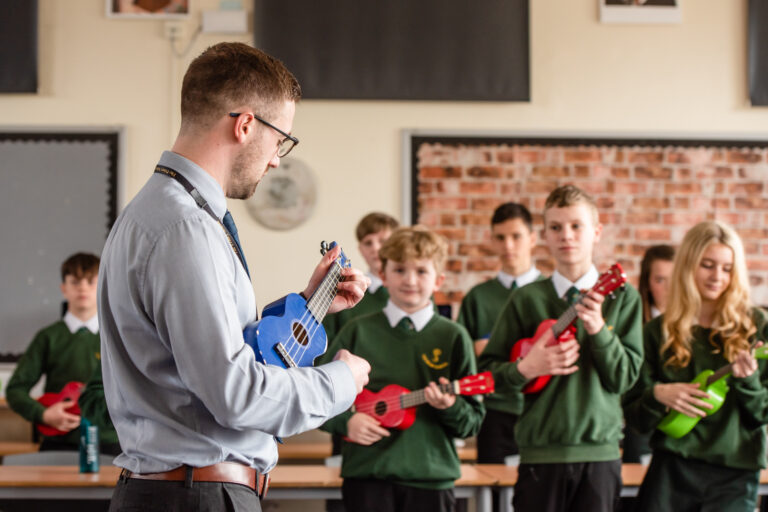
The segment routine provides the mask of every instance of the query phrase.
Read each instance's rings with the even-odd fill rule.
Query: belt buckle
[[[260,489],[257,489],[258,496],[260,500],[264,498],[268,492],[270,479],[270,475],[268,474],[264,474],[258,475],[262,478],[261,482]],[[257,477],[257,486],[259,486],[259,480]]]

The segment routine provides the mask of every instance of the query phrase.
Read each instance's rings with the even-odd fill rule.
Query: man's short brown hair
[[[431,231],[423,225],[416,225],[411,227],[403,227],[396,229],[383,244],[379,252],[383,270],[389,260],[401,263],[412,260],[428,258],[432,260],[438,274],[442,272],[447,258],[448,246],[446,238]]]
[[[183,80],[181,99],[182,126],[209,127],[221,116],[226,116],[235,106],[248,105],[254,109],[257,115],[268,116],[279,102],[290,101],[298,101],[301,96],[300,86],[294,75],[290,73],[282,62],[260,50],[242,43],[220,43],[208,48],[190,64]]]
[[[572,206],[582,203],[586,204],[591,209],[594,224],[597,225],[599,221],[597,206],[593,198],[587,193],[575,186],[569,184],[557,188],[552,191],[547,198],[545,203],[544,212],[552,208],[560,208]]]
[[[90,253],[76,253],[66,259],[61,266],[61,278],[63,283],[66,279],[66,276],[71,275],[77,279],[88,278],[98,274],[100,260],[98,256]]]
[[[399,226],[399,222],[393,217],[385,213],[377,212],[372,212],[362,218],[357,225],[356,230],[356,236],[358,241],[362,241],[363,238],[368,235],[378,233],[386,229],[393,230]]]

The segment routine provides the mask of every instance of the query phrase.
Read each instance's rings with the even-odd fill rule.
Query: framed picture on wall
[[[105,0],[107,17],[114,18],[155,19],[173,19],[186,18],[189,14],[189,4],[190,0]]]
[[[666,23],[681,23],[682,19],[680,4],[680,0],[598,0],[600,9],[600,21],[604,23],[632,23],[643,24]]]

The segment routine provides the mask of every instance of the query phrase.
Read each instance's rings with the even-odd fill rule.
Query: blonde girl
[[[766,466],[764,425],[768,422],[768,371],[764,361],[756,360],[750,347],[755,341],[766,339],[766,315],[750,303],[748,279],[742,243],[735,231],[721,222],[707,221],[694,226],[685,236],[675,260],[668,303],[664,314],[648,323],[644,329],[645,359],[639,381],[629,394],[625,410],[627,422],[641,432],[654,432],[651,441],[653,458],[639,493],[639,510],[670,511],[692,510],[753,511],[756,505],[759,470]],[[701,400],[708,395],[690,382],[703,370],[715,370],[731,362],[730,390],[721,409],[710,417],[705,410],[712,406]],[[674,439],[654,428],[671,409],[701,419],[692,431],[679,439]]]

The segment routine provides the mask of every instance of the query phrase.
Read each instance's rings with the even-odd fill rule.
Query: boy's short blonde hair
[[[438,275],[442,272],[447,258],[448,246],[446,239],[442,236],[431,231],[423,225],[416,225],[411,227],[403,227],[396,229],[383,244],[379,252],[383,270],[389,260],[401,263],[406,261],[427,258],[432,260]]]
[[[586,204],[591,209],[594,224],[597,225],[599,221],[597,206],[593,198],[588,194],[574,185],[564,185],[553,190],[546,199],[544,210],[546,219],[546,211],[552,208],[558,208],[574,206],[580,203]]]
[[[367,235],[378,233],[386,229],[393,230],[399,226],[399,222],[393,217],[385,213],[377,212],[371,212],[362,218],[357,225],[356,230],[356,235],[358,242],[362,241]]]

